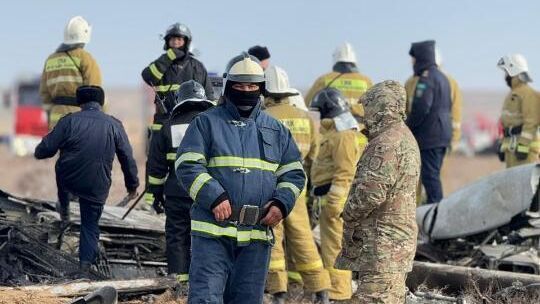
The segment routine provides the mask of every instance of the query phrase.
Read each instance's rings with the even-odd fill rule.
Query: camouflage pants
[[[358,288],[350,303],[361,304],[400,304],[405,303],[406,289],[405,285],[406,273],[363,273],[358,281]]]

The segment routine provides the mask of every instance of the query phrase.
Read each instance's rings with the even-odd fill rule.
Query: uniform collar
[[[97,102],[89,102],[81,105],[80,106],[82,110],[101,110],[102,108],[102,106]]]

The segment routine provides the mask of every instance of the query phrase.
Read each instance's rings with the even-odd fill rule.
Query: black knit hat
[[[103,106],[104,102],[104,93],[103,89],[99,86],[81,86],[77,88],[76,95],[78,104],[81,105],[90,102],[96,102]]]
[[[248,54],[249,54],[255,57],[261,61],[262,61],[271,57],[267,47],[257,45],[250,48],[249,47]]]

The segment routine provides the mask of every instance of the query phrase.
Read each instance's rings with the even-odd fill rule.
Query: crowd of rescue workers
[[[164,53],[142,70],[142,78],[155,92],[156,111],[149,132],[144,199],[152,212],[165,213],[168,274],[175,277],[181,286],[189,286],[188,303],[262,303],[264,292],[271,294],[272,303],[286,303],[289,279],[300,281],[314,303],[404,303],[406,294],[405,280],[412,267],[417,237],[415,211],[419,189],[425,189],[424,204],[439,203],[443,196],[440,173],[444,157],[460,140],[461,94],[455,80],[441,70],[439,56],[433,40],[412,43],[410,50],[414,75],[403,85],[390,79],[373,85],[370,79],[359,72],[353,47],[346,42],[333,52],[332,72],[319,77],[303,98],[297,89],[291,88],[285,70],[271,63],[267,47],[255,46],[231,59],[225,69],[221,93],[217,97],[204,65],[190,51],[193,35],[185,24],[175,23],[164,34]],[[45,62],[40,90],[48,115],[50,131],[35,150],[36,159],[50,158],[61,151],[55,167],[58,190],[58,209],[63,225],[70,223],[69,202],[78,198],[81,217],[79,256],[81,277],[86,277],[96,260],[99,237],[99,221],[111,184],[111,173],[114,155],[119,159],[130,200],[140,191],[136,165],[128,138],[121,122],[103,111],[106,106],[99,65],[84,48],[90,39],[91,28],[86,20],[78,16],[69,20],[64,32],[64,41]],[[516,54],[502,57],[497,65],[503,70],[511,92],[505,101],[501,119],[504,129],[499,155],[508,167],[536,161],[539,153],[539,115],[538,96],[528,84],[531,80],[524,56]],[[315,242],[312,230],[316,225],[321,241]]]

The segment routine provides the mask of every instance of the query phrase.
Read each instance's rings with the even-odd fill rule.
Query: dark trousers
[[[190,215],[191,199],[171,196],[167,196],[164,206],[166,217],[165,229],[166,233],[166,251],[168,267],[168,272],[178,274],[188,274],[189,270],[191,255]]]
[[[100,231],[98,223],[102,213],[104,206],[103,204],[87,200],[83,198],[79,198],[80,214],[81,218],[79,250],[79,264],[92,264],[95,262],[98,252],[98,244]],[[59,212],[69,212],[69,207],[71,194],[60,186],[58,186],[58,196],[60,208]]]
[[[421,158],[421,180],[424,187],[426,191],[427,197],[427,204],[439,202],[443,199],[443,193],[442,184],[440,178],[440,173],[442,165],[446,150],[446,148],[435,148],[431,149],[420,150]]]
[[[217,238],[204,237],[192,235],[192,257],[189,277],[190,287],[188,303],[193,304],[205,303],[212,304],[262,304],[265,284],[269,263],[271,246],[269,243],[252,241],[248,246],[238,246],[235,239],[223,237]]]
[[[100,231],[98,223],[102,213],[104,206],[102,203],[98,203],[79,198],[81,221],[80,233],[79,254],[80,264],[89,263],[91,264],[95,262],[98,252],[98,244]]]

